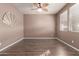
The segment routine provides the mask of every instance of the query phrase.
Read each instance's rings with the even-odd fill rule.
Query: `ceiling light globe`
[[[39,10],[37,11],[42,12],[42,9],[40,8],[37,9]]]

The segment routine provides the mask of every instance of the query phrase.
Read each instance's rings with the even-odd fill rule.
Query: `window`
[[[61,14],[60,15],[60,31],[68,31],[68,24],[67,13],[68,13],[67,10],[65,11]]]
[[[71,31],[71,32],[79,32],[79,4],[76,4],[71,7],[62,13],[60,14],[60,31]],[[68,14],[70,14],[68,15]],[[68,13],[69,12],[69,13]]]
[[[79,4],[77,4],[73,5],[72,7],[70,7],[69,12],[69,16],[70,24],[69,22],[70,26],[70,31],[75,32],[79,32]]]

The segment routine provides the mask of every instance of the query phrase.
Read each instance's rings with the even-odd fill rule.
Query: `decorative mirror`
[[[3,24],[4,23],[8,25],[9,25],[13,22],[11,21],[14,20],[14,16],[13,13],[9,12],[5,12],[2,17]]]

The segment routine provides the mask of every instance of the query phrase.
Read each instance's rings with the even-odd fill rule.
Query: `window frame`
[[[60,18],[60,31],[61,31],[67,32],[69,27],[67,26],[69,25],[68,22],[68,10],[67,9],[61,13],[59,18]],[[61,21],[62,23],[63,19],[61,19],[63,14],[67,15],[66,16],[65,15],[66,19],[67,24],[66,22],[67,29],[66,30],[62,29],[64,30],[61,29],[62,28],[61,23],[62,25]]]

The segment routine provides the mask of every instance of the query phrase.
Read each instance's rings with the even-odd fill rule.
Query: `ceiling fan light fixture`
[[[48,10],[47,6],[48,8],[48,3],[33,3],[33,7],[34,7],[36,8],[32,10],[37,10],[38,12],[47,11],[48,11]]]
[[[40,8],[37,9],[38,12],[42,12],[43,10]]]

